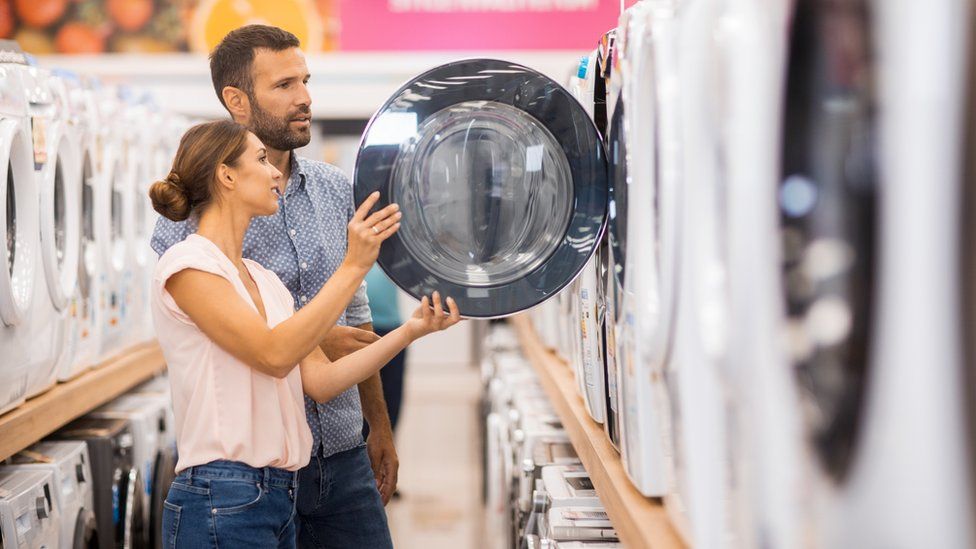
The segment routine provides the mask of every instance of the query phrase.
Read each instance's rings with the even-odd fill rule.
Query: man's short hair
[[[295,35],[285,30],[271,26],[255,24],[241,27],[232,31],[226,35],[210,54],[210,68],[213,85],[218,98],[224,107],[227,107],[221,92],[227,85],[245,91],[249,98],[253,98],[253,81],[252,68],[257,49],[266,49],[274,52],[300,47],[300,42]]]

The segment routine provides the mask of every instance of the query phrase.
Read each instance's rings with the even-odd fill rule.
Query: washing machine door
[[[57,128],[45,138],[51,140],[48,154],[42,170],[38,173],[40,180],[40,246],[46,281],[53,304],[60,311],[66,307],[76,288],[81,243],[80,236],[80,174],[77,151],[66,135]],[[35,132],[38,131],[35,119]],[[35,167],[38,158],[35,154]]]
[[[800,390],[806,431],[823,472],[835,482],[842,482],[853,460],[868,374],[873,294],[876,193],[875,146],[875,105],[872,82],[871,38],[867,1],[847,0],[838,2],[801,1],[796,4],[789,50],[779,200],[783,257],[782,272],[792,366]]]
[[[99,540],[97,530],[97,526],[93,512],[89,509],[83,508],[78,514],[76,519],[72,544],[72,549],[97,549],[99,546]]]
[[[0,322],[6,326],[15,326],[24,320],[31,305],[34,269],[38,268],[36,254],[36,236],[38,227],[37,196],[33,168],[32,147],[24,124],[19,120],[0,116],[0,224],[5,234],[4,242],[0,249]]]
[[[607,212],[607,162],[599,134],[585,110],[573,96],[553,80],[529,68],[505,61],[481,59],[455,62],[432,69],[407,83],[379,110],[368,125],[359,150],[354,179],[357,204],[376,190],[382,195],[378,207],[396,201],[403,214],[401,229],[380,249],[379,264],[399,287],[417,299],[436,290],[455,299],[463,316],[483,318],[502,317],[523,311],[549,298],[571,282],[582,269],[600,240]]]

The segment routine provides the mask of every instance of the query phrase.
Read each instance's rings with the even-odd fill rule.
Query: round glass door
[[[610,164],[609,216],[608,220],[610,245],[614,261],[614,276],[620,293],[625,294],[624,278],[626,263],[626,251],[628,208],[628,188],[630,184],[628,169],[627,149],[625,123],[626,125],[625,104],[622,97],[617,97],[610,126],[608,155]],[[618,313],[623,310],[618,303]]]
[[[0,174],[0,225],[5,231],[3,247],[0,251],[0,321],[3,325],[12,326],[20,324],[28,313],[33,294],[35,271],[39,266],[36,254],[36,237],[38,229],[38,196],[34,180],[33,157],[30,141],[20,124],[8,119],[0,119],[0,160],[2,168]]]
[[[455,299],[463,316],[488,318],[506,316],[531,307],[558,293],[580,272],[599,241],[606,217],[607,189],[606,160],[597,130],[581,105],[555,81],[525,67],[497,60],[474,60],[448,64],[422,74],[401,88],[374,116],[366,130],[356,162],[355,195],[358,204],[374,191],[381,192],[380,207],[395,201],[403,213],[400,232],[385,243],[378,261],[391,280],[416,299],[437,290]]]
[[[795,10],[790,48],[779,198],[783,253],[782,271],[792,366],[799,385],[807,433],[824,471],[836,482],[842,481],[850,466],[855,448],[867,379],[871,321],[877,176],[875,172],[875,104],[872,76],[871,38],[867,5],[861,0],[832,2],[800,1]]]

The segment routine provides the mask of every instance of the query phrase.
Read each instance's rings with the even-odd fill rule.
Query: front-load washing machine
[[[133,441],[133,460],[140,468],[144,482],[144,519],[148,527],[145,532],[149,537],[146,541],[148,547],[158,547],[161,542],[161,524],[163,504],[175,474],[176,462],[174,449],[167,440],[171,433],[169,419],[167,413],[168,402],[153,395],[141,394],[126,394],[91,413],[91,417],[114,418],[123,418],[129,420],[132,429]]]
[[[780,295],[778,212],[775,203],[778,176],[782,73],[789,2],[771,3],[765,0],[727,0],[717,34],[725,85],[713,88],[716,119],[721,127],[718,179],[725,180],[728,288],[732,322],[728,325],[726,367],[722,369],[725,389],[735,414],[727,424],[731,466],[729,490],[735,539],[739,547],[800,547],[798,485],[802,457],[796,389],[784,361],[785,355],[778,327],[784,312]]]
[[[720,65],[716,37],[720,35],[718,3],[704,0],[686,0],[680,7],[680,106],[683,167],[681,213],[682,250],[680,257],[681,280],[673,346],[669,369],[676,390],[672,394],[680,415],[679,437],[675,437],[677,493],[685,507],[691,543],[704,547],[728,547],[736,544],[732,533],[728,493],[731,462],[727,448],[727,426],[732,416],[722,378],[727,358],[727,333],[730,320],[728,270],[726,181],[720,177],[721,145],[720,109],[711,96],[714,89],[725,90],[724,66]]]
[[[97,363],[102,309],[99,305],[101,290],[101,253],[96,243],[95,222],[95,189],[97,185],[97,169],[100,150],[97,144],[98,116],[93,93],[78,75],[67,71],[57,71],[67,97],[65,136],[69,147],[74,151],[77,183],[78,233],[77,239],[78,253],[76,281],[74,292],[70,296],[68,307],[69,317],[65,349],[58,367],[58,380],[67,381],[88,370]]]
[[[99,89],[97,95],[100,123],[101,171],[95,190],[95,206],[96,238],[102,249],[102,281],[105,310],[101,330],[100,361],[103,362],[121,353],[128,345],[128,327],[131,323],[132,291],[135,263],[131,238],[133,223],[132,211],[134,188],[133,173],[130,168],[132,142],[130,132],[126,131],[125,106],[120,99],[116,88],[107,86]]]
[[[663,379],[650,373],[654,324],[661,316],[659,299],[655,301],[644,286],[656,284],[659,273],[654,204],[656,103],[653,50],[650,46],[656,5],[644,2],[636,5],[627,11],[621,19],[617,37],[617,69],[621,82],[622,101],[613,116],[618,125],[611,130],[610,156],[614,167],[612,185],[616,216],[611,216],[611,231],[620,299],[617,328],[618,389],[621,414],[621,454],[627,473],[638,489],[646,496],[663,496],[668,490],[668,471],[665,461],[665,440],[667,431],[657,411],[662,405],[654,402],[660,392],[653,385],[663,383]]]
[[[396,201],[404,214],[400,231],[384,243],[378,262],[389,277],[416,299],[436,290],[455,299],[463,316],[482,318],[502,317],[528,309],[554,296],[577,276],[594,252],[603,232],[607,206],[607,163],[601,138],[584,108],[559,84],[532,69],[505,61],[480,59],[444,64],[411,80],[388,100],[370,122],[363,137],[356,163],[354,192],[358,203],[377,190],[381,197],[378,207]]]
[[[4,547],[20,549],[49,549],[59,546],[60,515],[53,499],[56,488],[53,474],[49,471],[22,471],[0,469],[0,538],[4,543]]]
[[[840,294],[853,320],[848,333],[857,338],[848,345],[866,344],[866,353],[848,353],[845,365],[856,372],[857,360],[864,360],[860,375],[866,377],[860,417],[847,452],[827,452],[822,443],[817,446],[822,465],[842,496],[837,537],[827,540],[837,546],[901,548],[925,546],[951,548],[974,547],[973,495],[970,491],[973,456],[967,448],[962,339],[972,335],[960,333],[958,230],[961,220],[958,194],[965,118],[966,56],[971,52],[967,36],[971,3],[945,1],[927,2],[924,11],[903,0],[869,4],[876,56],[862,56],[875,64],[877,113],[877,172],[875,280],[872,311],[859,318],[857,293]],[[864,13],[857,4],[823,22],[822,30],[841,30],[851,38],[849,19]],[[848,154],[844,173],[850,175],[852,154]],[[827,35],[828,51],[838,49]],[[871,322],[864,329],[856,326],[861,319]],[[818,330],[807,330],[808,338],[823,333]],[[845,459],[824,460],[824,456],[838,456]],[[837,334],[835,324],[826,333]]]
[[[54,434],[52,439],[86,441],[90,458],[94,491],[94,508],[101,549],[140,547],[140,540],[146,539],[143,504],[144,489],[142,475],[134,459],[134,439],[129,421],[124,419],[84,417],[74,421]]]
[[[606,418],[606,408],[607,394],[604,371],[604,354],[601,344],[603,340],[602,332],[604,327],[600,320],[600,287],[598,275],[598,254],[594,254],[587,263],[573,285],[573,307],[572,314],[577,332],[577,383],[588,412],[593,419],[602,424]],[[594,116],[594,90],[598,71],[597,62],[598,51],[594,50],[589,56],[582,58],[572,86],[573,92],[590,116]]]
[[[39,198],[39,245],[42,267],[36,270],[33,305],[30,316],[32,351],[27,397],[32,397],[52,387],[58,379],[58,368],[67,342],[70,299],[76,288],[80,241],[80,179],[77,167],[76,150],[67,133],[67,99],[64,86],[58,77],[41,68],[31,67],[27,74],[26,86],[34,150],[33,163]]]
[[[98,549],[98,536],[94,512],[92,477],[87,447],[83,441],[44,441],[34,445],[27,450],[15,455],[11,460],[12,465],[0,467],[0,471],[40,471],[53,473],[53,498],[60,515],[60,542],[58,547],[69,549]]]
[[[7,411],[23,402],[27,389],[31,347],[29,315],[32,307],[35,273],[41,267],[38,249],[38,197],[33,178],[33,150],[24,79],[29,69],[24,55],[16,43],[0,40],[0,225],[5,231],[5,243],[0,249],[0,345],[3,351],[0,355],[0,413]]]

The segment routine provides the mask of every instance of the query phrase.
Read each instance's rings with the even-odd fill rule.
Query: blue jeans
[[[205,465],[187,468],[176,477],[165,500],[162,522],[162,548],[235,548],[242,547],[267,548],[294,548],[296,543],[295,510],[296,473],[270,467],[254,468],[239,462],[220,460]]]
[[[298,547],[320,549],[334,548],[339,549],[359,548],[368,549],[384,549],[393,547],[385,510],[378,490],[365,446],[361,446],[326,458],[313,456],[309,465],[298,472],[297,514]]]

